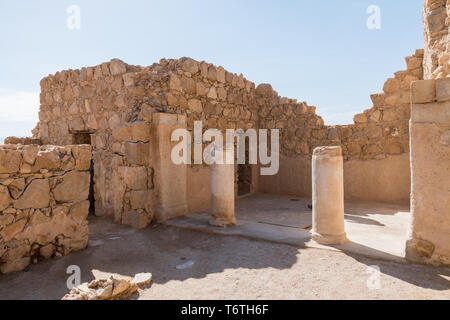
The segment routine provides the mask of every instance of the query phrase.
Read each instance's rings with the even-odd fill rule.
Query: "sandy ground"
[[[91,240],[87,249],[56,260],[46,261],[31,267],[29,271],[0,276],[0,299],[59,299],[69,291],[66,286],[68,265],[79,265],[83,282],[111,274],[130,276],[142,272],[152,272],[154,280],[153,284],[134,295],[132,299],[341,299],[450,299],[450,269],[416,265],[407,265],[353,256],[344,253],[312,248],[300,249],[287,245],[245,239],[240,237],[214,235],[159,225],[140,231],[112,224],[108,219],[92,218],[91,223]],[[376,282],[370,281],[372,273],[367,268],[376,264],[380,269],[380,287],[376,290]],[[192,260],[194,265],[186,269],[175,268]]]

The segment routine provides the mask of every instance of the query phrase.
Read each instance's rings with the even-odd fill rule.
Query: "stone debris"
[[[133,294],[138,291],[139,288],[150,284],[152,280],[152,273],[141,273],[136,275],[132,280],[128,279],[118,279],[112,276],[108,279],[98,279],[94,280],[89,283],[84,283],[74,288],[61,299],[64,300],[125,300]]]

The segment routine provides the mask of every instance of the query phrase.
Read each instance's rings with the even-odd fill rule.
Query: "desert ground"
[[[224,236],[160,225],[141,230],[114,225],[109,219],[90,217],[90,243],[87,249],[55,260],[49,260],[35,265],[24,271],[0,276],[0,299],[61,299],[68,291],[66,283],[69,276],[66,272],[69,265],[78,265],[81,270],[81,283],[114,275],[120,277],[133,277],[136,273],[149,272],[153,273],[153,283],[134,294],[131,299],[157,300],[162,299],[450,299],[450,269],[428,266],[398,263],[366,258],[351,254],[315,248],[302,249],[288,245],[252,240],[236,236]],[[368,266],[378,266],[380,270],[379,289],[367,285],[372,274]]]

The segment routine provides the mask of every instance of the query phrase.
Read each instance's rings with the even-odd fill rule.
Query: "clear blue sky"
[[[313,1],[237,0],[165,1],[133,0],[124,1],[102,0],[57,0],[22,1],[2,0],[0,4],[0,37],[1,41],[0,60],[0,137],[10,135],[29,135],[37,116],[39,84],[41,78],[60,70],[95,65],[113,58],[120,58],[128,63],[146,66],[163,58],[177,58],[186,56],[220,65],[231,72],[240,73],[257,84],[268,81],[280,95],[307,102],[318,107],[318,113],[324,117],[326,124],[343,124],[352,122],[352,115],[371,106],[370,94],[380,92],[384,81],[395,72],[405,68],[404,57],[423,47],[423,35],[421,15],[423,0],[331,0]],[[366,11],[369,4],[381,7],[381,30],[369,30],[365,24],[369,16]],[[74,4],[81,8],[81,30],[69,30],[66,23],[68,16],[67,7]]]

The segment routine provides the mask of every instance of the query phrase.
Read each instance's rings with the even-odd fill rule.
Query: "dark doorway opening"
[[[241,196],[252,193],[252,169],[251,165],[247,164],[241,164],[239,165],[238,166],[238,196]]]
[[[94,166],[93,159],[91,159],[90,172],[91,180],[90,178],[89,197],[90,207],[89,211],[89,215],[95,215],[95,201],[94,180]],[[91,140],[91,134],[93,133],[87,132],[77,132],[72,135],[72,141],[73,145],[81,145],[83,144],[92,145]]]
[[[250,160],[249,155],[249,140],[245,138],[245,164],[238,164],[237,170],[238,188],[238,196],[241,196],[246,195],[252,193],[252,166],[253,165],[249,164]]]

